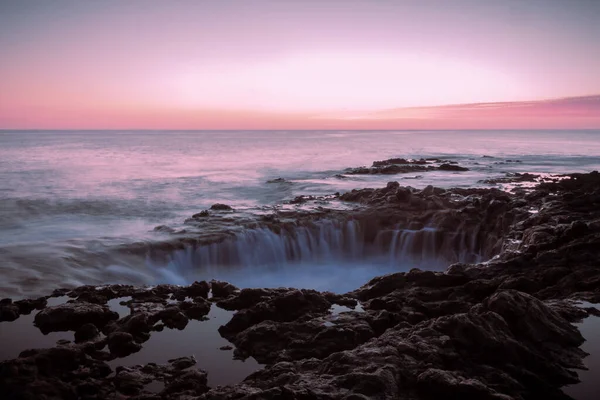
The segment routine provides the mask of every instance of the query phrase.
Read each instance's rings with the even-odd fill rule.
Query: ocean
[[[237,268],[220,269],[218,265],[206,265],[179,253],[166,260],[155,260],[145,255],[127,255],[113,251],[138,243],[158,243],[169,239],[169,233],[155,229],[158,225],[184,230],[186,219],[216,203],[226,203],[241,213],[258,213],[276,209],[299,195],[328,195],[357,188],[385,186],[388,181],[419,188],[431,185],[442,187],[494,187],[481,180],[516,172],[555,174],[600,170],[600,131],[184,131],[0,131],[0,297],[25,297],[49,294],[53,289],[87,284],[120,283],[145,284],[169,283],[184,284],[197,279],[227,279],[240,286],[297,286],[342,292],[356,288],[374,276],[404,268],[383,255],[379,260],[344,256],[330,248],[320,250],[319,255],[294,262],[271,257],[269,269],[260,269],[265,243],[274,246],[272,237],[250,242],[237,251],[248,252],[248,258]],[[373,161],[391,158],[438,158],[453,161],[470,169],[463,172],[436,171],[394,175],[344,175],[345,168],[371,165]],[[267,182],[279,178],[286,181]]]

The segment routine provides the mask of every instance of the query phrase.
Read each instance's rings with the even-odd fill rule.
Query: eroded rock
[[[560,181],[543,183],[527,195],[508,194],[494,189],[411,189],[391,181],[385,188],[354,191],[342,196],[342,200],[360,202],[364,207],[351,215],[364,220],[365,241],[386,233],[387,228],[403,222],[416,231],[429,221],[444,235],[456,229],[479,229],[473,240],[496,257],[485,264],[456,263],[443,272],[415,270],[378,277],[345,295],[287,288],[240,290],[227,282],[197,282],[189,286],[160,285],[153,288],[136,288],[124,285],[79,288],[55,292],[78,300],[45,309],[44,301],[0,301],[0,307],[9,319],[36,308],[42,308],[34,320],[41,330],[75,330],[75,344],[65,341],[51,349],[25,350],[17,359],[0,362],[0,393],[11,398],[119,398],[127,395],[138,399],[196,398],[209,399],[270,398],[364,399],[368,398],[431,399],[441,398],[502,399],[564,398],[560,386],[577,383],[575,369],[583,367],[582,335],[571,323],[599,312],[594,307],[578,308],[572,300],[600,301],[600,175],[596,174],[575,174]],[[184,329],[190,318],[203,319],[213,305],[237,312],[218,331],[235,346],[234,357],[253,357],[266,366],[237,385],[208,389],[206,371],[193,369],[196,360],[190,357],[173,359],[166,365],[150,364],[117,369],[114,377],[104,360],[124,356],[140,349],[153,332],[166,328]],[[104,305],[107,300],[130,295],[130,315],[120,319]],[[302,213],[279,214],[267,222],[282,229],[294,229]],[[332,304],[356,307],[360,301],[360,309],[331,313]],[[165,387],[153,394],[146,390],[147,383],[161,381]],[[343,213],[320,212],[318,217],[343,218]]]
[[[112,311],[106,306],[85,302],[73,302],[45,308],[36,315],[34,321],[36,326],[43,332],[61,331],[70,330],[76,330],[84,324],[91,323],[97,326],[101,327],[114,320],[119,318],[118,313]]]

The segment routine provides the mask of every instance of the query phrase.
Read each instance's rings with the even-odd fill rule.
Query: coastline
[[[69,296],[69,303],[47,306],[47,299],[14,301],[5,298],[0,304],[2,321],[11,321],[40,309],[34,320],[41,332],[74,331],[77,340],[44,350],[24,350],[17,359],[0,362],[0,391],[12,398],[40,397],[57,398],[109,398],[117,395],[140,399],[183,398],[317,398],[328,399],[461,397],[478,399],[565,398],[560,387],[579,381],[573,369],[582,368],[585,354],[580,348],[584,339],[572,323],[599,312],[595,307],[579,308],[575,301],[600,302],[600,173],[574,174],[511,194],[495,189],[443,189],[428,187],[420,191],[391,182],[385,188],[354,190],[339,196],[340,200],[358,205],[347,210],[283,211],[242,220],[222,206],[191,218],[190,224],[202,233],[214,218],[249,229],[258,228],[279,232],[313,225],[316,220],[358,221],[366,231],[367,241],[374,242],[380,233],[400,224],[415,231],[433,221],[442,232],[435,243],[446,252],[457,240],[472,246],[466,253],[482,255],[483,259],[459,258],[443,272],[412,270],[378,277],[350,293],[336,294],[304,289],[239,289],[225,282],[198,282],[188,286],[162,285],[146,288],[125,285],[91,286],[54,291],[53,296]],[[235,347],[234,357],[255,359],[264,367],[235,385],[209,388],[203,365],[211,360],[180,358],[166,364],[112,369],[105,363],[140,351],[155,332],[164,329],[185,329],[192,319],[201,321],[215,307],[237,312],[219,328],[219,334]],[[106,305],[110,299],[125,298],[131,315],[120,317]],[[197,240],[194,244],[220,243],[228,237],[227,233]],[[174,239],[155,251],[170,251],[183,244],[174,231]],[[159,380],[164,386],[156,394],[146,390],[146,385]],[[332,315],[331,306],[351,308]],[[317,202],[323,199],[308,198],[297,201]]]

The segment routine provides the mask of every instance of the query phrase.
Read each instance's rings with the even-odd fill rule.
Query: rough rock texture
[[[352,175],[357,175],[380,174],[388,175],[409,173],[418,172],[424,172],[436,170],[445,171],[468,171],[468,168],[460,166],[455,162],[433,158],[416,160],[400,158],[391,158],[391,159],[380,161],[374,161],[371,167],[364,167],[350,168],[344,171],[345,174]]]
[[[111,311],[108,307],[82,301],[78,302],[68,303],[46,308],[39,312],[35,317],[35,325],[43,332],[48,332],[66,330],[76,330],[84,324],[91,323],[100,327],[104,326],[110,321],[118,319],[118,313]]]
[[[392,182],[384,188],[353,191],[340,196],[342,200],[363,205],[351,215],[364,221],[365,239],[383,234],[390,225],[405,223],[418,228],[428,221],[444,232],[478,228],[473,240],[494,259],[480,264],[454,263],[444,272],[414,270],[374,278],[363,286],[344,295],[300,289],[239,289],[226,282],[197,282],[189,286],[160,285],[150,288],[114,285],[57,291],[53,295],[67,295],[73,300],[60,306],[46,307],[42,300],[34,305],[43,309],[35,316],[36,326],[47,331],[68,329],[75,331],[76,343],[62,343],[53,348],[23,351],[17,359],[0,362],[0,392],[6,399],[87,399],[122,398],[145,399],[478,399],[566,399],[560,387],[578,382],[575,370],[582,367],[583,351],[578,347],[585,341],[572,323],[599,311],[575,306],[574,299],[600,302],[600,173],[570,175],[563,180],[542,183],[529,193],[511,194],[492,189],[411,189]],[[169,361],[167,365],[150,364],[116,369],[115,374],[105,362],[140,349],[156,329],[184,329],[190,318],[203,319],[213,305],[237,312],[218,330],[234,347],[235,358],[255,357],[265,367],[233,386],[207,388],[207,372],[193,368],[197,360],[186,357]],[[1,315],[9,320],[32,308],[34,303],[22,303],[0,300]],[[119,319],[105,305],[108,300],[128,296],[131,314]],[[148,392],[146,386],[156,380],[165,386],[156,393]],[[282,213],[272,225],[288,226]],[[333,312],[332,305],[350,307],[347,311]],[[319,213],[340,219],[344,212]]]

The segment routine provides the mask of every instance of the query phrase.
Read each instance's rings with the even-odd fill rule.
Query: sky
[[[349,129],[564,128],[600,128],[600,83],[600,1],[596,0],[234,0],[183,0],[161,1],[0,0],[0,129]],[[585,101],[554,101],[550,107],[546,100],[586,96]],[[511,104],[483,109],[477,103]],[[464,104],[470,107],[438,107]]]

